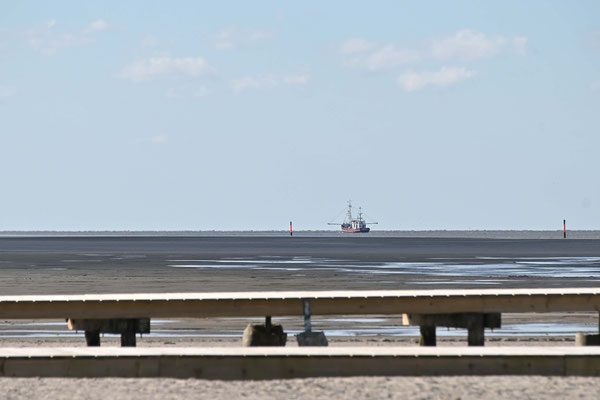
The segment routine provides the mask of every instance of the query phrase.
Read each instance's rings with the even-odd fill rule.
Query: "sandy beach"
[[[126,398],[161,399],[262,399],[266,398],[285,399],[450,399],[546,399],[550,398],[597,399],[600,395],[600,380],[591,378],[523,376],[489,376],[485,377],[377,377],[321,378],[262,381],[223,381],[160,379],[121,379],[115,378],[93,379],[71,379],[49,378],[40,379],[0,378],[0,397],[8,399],[69,399],[78,398],[87,399]]]
[[[54,237],[0,238],[0,289],[4,295],[31,294],[49,294],[274,290],[476,288],[503,287],[600,287],[600,254],[598,240],[510,239],[363,237],[255,237]],[[367,398],[472,399],[485,397],[493,399],[567,397],[590,399],[599,397],[600,380],[596,378],[562,377],[367,377],[233,382],[161,379],[1,379],[0,396],[7,398],[101,398],[123,396],[150,398],[265,398]],[[592,313],[560,314],[503,314],[503,330],[486,333],[486,346],[573,345],[575,330],[597,331],[599,317]],[[239,346],[242,329],[253,319],[186,319],[154,322],[151,335],[138,339],[138,346]],[[417,345],[416,327],[402,327],[398,317],[326,318],[315,316],[314,328],[337,333],[329,335],[330,346],[358,346]],[[67,330],[65,321],[3,321],[0,331],[0,347],[84,345],[83,336]],[[460,346],[466,344],[465,331],[443,331],[439,328],[439,346]],[[302,322],[298,317],[279,320],[291,333],[302,330]],[[103,346],[118,346],[118,338],[108,335],[102,339]],[[289,346],[296,345],[292,335]]]

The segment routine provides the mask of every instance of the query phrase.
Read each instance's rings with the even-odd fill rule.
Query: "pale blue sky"
[[[0,177],[2,184],[0,230],[205,229],[285,229],[291,219],[297,229],[328,229],[327,223],[351,199],[381,223],[375,229],[560,229],[564,217],[572,229],[600,229],[600,1],[325,2],[217,2],[81,1],[39,2],[0,0]]]

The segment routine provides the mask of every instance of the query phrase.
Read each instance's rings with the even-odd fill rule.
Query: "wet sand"
[[[170,237],[50,237],[0,238],[0,291],[3,295],[156,292],[204,292],[227,291],[383,289],[475,288],[480,287],[600,287],[600,240],[422,238],[373,237],[369,236],[313,237],[258,236],[240,237]]]
[[[198,338],[145,337],[137,339],[137,346],[142,347],[240,347],[242,343],[241,338],[223,337]],[[418,346],[418,338],[414,336],[406,337],[388,336],[383,335],[368,337],[328,337],[329,346],[334,347],[388,346]],[[505,336],[487,338],[485,346],[567,346],[574,345],[574,336],[551,336],[547,337],[531,336],[525,336],[513,337]],[[3,338],[0,342],[0,347],[85,347],[85,340],[82,336],[74,338],[64,338],[50,337],[38,338],[34,337],[24,338]],[[466,335],[438,337],[437,346],[466,346]],[[107,335],[101,338],[102,347],[109,346],[120,347],[120,338],[115,335]],[[298,347],[294,335],[289,335],[286,347]]]

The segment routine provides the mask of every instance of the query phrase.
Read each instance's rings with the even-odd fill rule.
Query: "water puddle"
[[[217,268],[221,269],[234,268],[242,268],[246,269],[255,268],[255,266],[253,265],[245,265],[239,264],[241,265],[230,264],[226,265],[222,264],[218,265],[202,264],[179,264],[177,265],[169,265],[169,267],[176,268],[197,268],[201,269],[204,268]]]
[[[449,258],[439,258],[421,262],[403,261],[375,263],[353,261],[346,263],[339,259],[303,257],[295,257],[288,259],[269,257],[254,259],[242,257],[238,258],[210,259],[170,259],[168,267],[177,268],[222,268],[251,269],[281,271],[304,271],[316,273],[323,271],[362,275],[418,275],[420,280],[409,282],[420,285],[445,284],[452,285],[467,284],[494,285],[502,283],[505,279],[526,278],[561,278],[600,279],[600,257],[528,257],[516,258],[494,257],[476,257],[467,259]]]
[[[504,281],[496,280],[483,280],[476,279],[472,280],[455,280],[449,281],[451,280],[443,281],[410,281],[407,283],[418,285],[466,285],[470,284],[485,285],[500,285],[504,283]]]

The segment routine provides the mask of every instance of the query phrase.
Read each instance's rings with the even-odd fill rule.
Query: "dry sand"
[[[489,376],[485,377],[377,377],[321,378],[261,381],[224,381],[157,379],[130,379],[108,378],[101,379],[23,378],[0,378],[0,397],[6,399],[117,399],[121,398],[150,399],[282,399],[451,399],[600,399],[600,378],[520,376]]]

